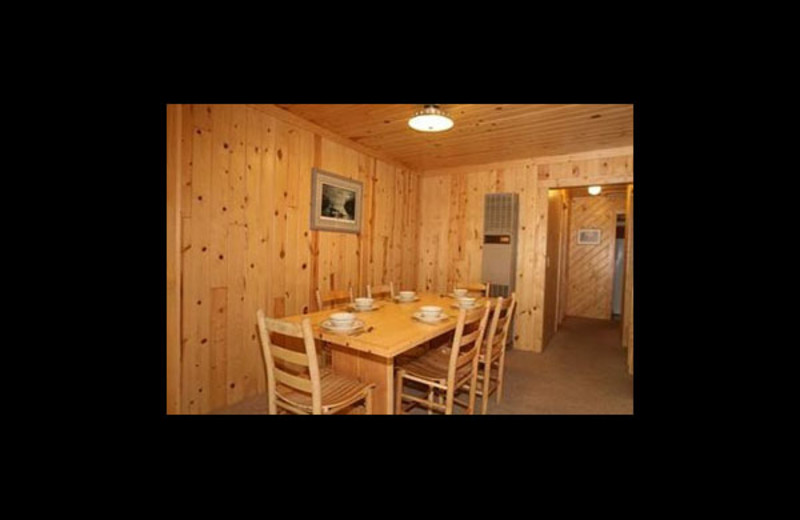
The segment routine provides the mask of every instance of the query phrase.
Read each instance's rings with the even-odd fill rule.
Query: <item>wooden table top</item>
[[[309,317],[316,338],[329,343],[346,347],[385,358],[392,358],[455,328],[459,310],[453,306],[456,300],[450,296],[430,293],[417,293],[419,300],[407,303],[399,303],[388,300],[375,300],[378,309],[370,311],[351,311],[346,304],[334,308],[304,315],[296,315],[283,318],[287,322],[298,323],[304,318]],[[352,312],[365,323],[364,332],[347,335],[326,331],[320,326],[333,312]],[[412,317],[424,305],[436,305],[442,307],[443,312],[450,317],[436,324],[423,323]],[[479,298],[475,305],[485,305],[487,299]]]

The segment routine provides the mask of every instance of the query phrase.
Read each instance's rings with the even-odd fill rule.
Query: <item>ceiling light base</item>
[[[454,126],[453,120],[444,112],[435,105],[427,105],[422,110],[414,114],[408,123],[412,129],[423,132],[439,132],[448,130]]]

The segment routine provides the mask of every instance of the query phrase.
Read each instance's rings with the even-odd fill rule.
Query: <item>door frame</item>
[[[546,269],[547,237],[548,213],[548,190],[553,189],[584,187],[595,185],[603,186],[614,184],[634,184],[633,174],[626,175],[592,178],[576,178],[539,180],[537,187],[536,202],[537,214],[535,242],[537,246],[537,252],[535,256],[535,262],[533,282],[534,292],[534,342],[533,351],[542,353],[543,349],[544,332],[544,312]],[[622,293],[627,292],[628,276],[626,278]],[[621,320],[625,322],[624,313]]]

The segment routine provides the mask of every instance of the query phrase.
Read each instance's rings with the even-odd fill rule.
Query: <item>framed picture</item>
[[[361,226],[363,183],[358,181],[350,179],[312,167],[312,187],[310,228],[317,230],[356,233],[360,233]]]
[[[579,229],[577,239],[577,244],[600,244],[601,231],[600,229]]]

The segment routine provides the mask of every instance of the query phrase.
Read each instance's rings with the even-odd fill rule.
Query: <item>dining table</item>
[[[310,320],[315,340],[327,343],[331,351],[331,367],[334,372],[356,378],[363,382],[375,384],[373,410],[374,414],[394,414],[394,382],[395,360],[398,356],[449,332],[455,329],[459,312],[454,295],[426,292],[419,292],[412,301],[404,302],[394,298],[374,301],[373,310],[356,311],[352,304],[344,304],[312,313],[289,316],[281,319],[286,322],[299,323],[306,317]],[[322,325],[335,312],[352,312],[364,325],[353,333],[334,332]],[[437,322],[422,321],[415,316],[422,306],[440,306],[446,317]],[[476,299],[475,306],[486,305],[486,297]]]

